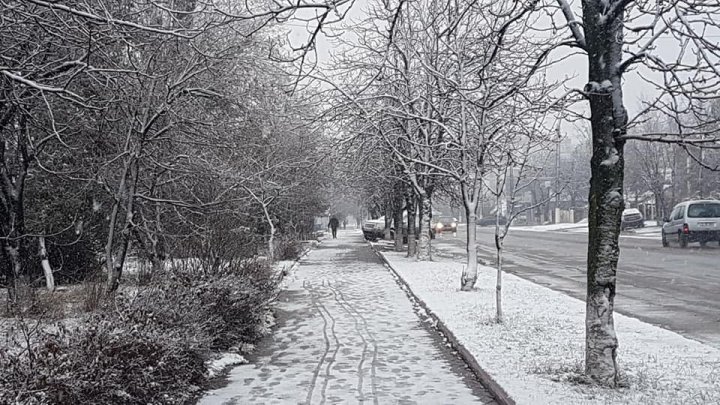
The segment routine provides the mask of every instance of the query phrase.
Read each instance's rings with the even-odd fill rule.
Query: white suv
[[[694,201],[686,201],[675,206],[669,218],[666,217],[662,229],[662,245],[668,247],[670,242],[677,242],[683,248],[687,247],[689,242],[699,242],[701,246],[705,246],[707,242],[714,241],[720,242],[720,201],[716,200],[698,200]]]

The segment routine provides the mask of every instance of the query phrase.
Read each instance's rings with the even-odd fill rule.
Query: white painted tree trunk
[[[50,264],[46,247],[46,242],[44,236],[40,236],[38,239],[39,249],[39,253],[44,274],[46,282],[46,288],[51,291],[54,291],[55,287],[55,283],[52,268]]]
[[[477,202],[473,203],[467,202],[465,204],[467,223],[467,234],[466,247],[467,257],[466,264],[461,277],[461,291],[468,291],[472,290],[477,280],[478,274],[477,236],[476,220],[477,218],[476,210],[477,206]]]
[[[502,271],[503,259],[503,239],[496,232],[496,257],[497,265],[496,288],[496,323],[503,323],[502,294],[502,277],[503,269]]]

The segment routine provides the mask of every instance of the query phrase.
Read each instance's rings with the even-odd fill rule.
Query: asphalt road
[[[715,243],[702,249],[694,243],[687,250],[677,247],[663,248],[659,239],[647,239],[630,236],[621,236],[621,251],[617,277],[616,311],[679,333],[685,336],[720,348],[720,247]],[[504,266],[506,271],[537,283],[568,294],[584,301],[586,288],[586,267],[587,233],[553,231],[537,232],[511,229],[505,243]],[[478,227],[479,255],[489,265],[495,265],[493,227]],[[465,229],[460,229],[456,237],[445,236],[435,241],[440,245],[452,245],[455,251],[465,246]]]

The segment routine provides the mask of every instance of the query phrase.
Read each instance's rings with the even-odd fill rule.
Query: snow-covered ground
[[[554,231],[564,231],[574,229],[587,229],[588,224],[586,223],[566,223],[554,224],[542,225],[520,226],[513,226],[512,229],[514,230],[529,231],[541,232]]]
[[[475,357],[480,365],[520,404],[720,404],[720,350],[683,337],[677,334],[623,315],[614,314],[619,343],[618,361],[627,382],[627,388],[607,389],[587,384],[582,377],[584,350],[584,302],[509,274],[504,274],[503,299],[505,322],[501,324],[494,323],[495,305],[495,269],[481,266],[476,292],[459,292],[459,282],[463,264],[447,260],[420,262],[406,258],[404,253],[384,252],[385,257],[418,297],[435,313]]]
[[[512,227],[512,230],[534,232],[553,232],[588,233],[588,224],[586,220],[578,223],[568,223],[528,226],[516,226]],[[622,233],[620,237],[650,239],[655,239],[659,240],[661,227],[657,225],[655,221],[645,221],[645,228],[628,229]]]

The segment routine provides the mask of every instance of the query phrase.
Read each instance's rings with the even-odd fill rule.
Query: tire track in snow
[[[335,346],[331,358],[326,363],[325,379],[324,380],[321,389],[321,405],[325,404],[326,400],[327,387],[331,376],[331,372],[332,368],[335,363],[340,347],[340,343],[335,329],[336,321],[335,319],[325,305],[321,302],[322,294],[318,293],[318,304],[325,312],[327,316],[331,321],[330,326],[330,330],[332,337],[335,342]],[[326,350],[325,357],[329,352],[330,341],[325,334],[328,349]],[[327,287],[330,288],[330,282],[327,280]],[[325,281],[323,281],[323,286],[325,286]]]
[[[330,343],[327,332],[328,322],[323,312],[320,308],[318,301],[319,297],[315,293],[311,283],[303,281],[303,288],[309,292],[311,299],[312,306],[318,311],[323,320],[323,335],[325,343],[325,350],[320,358],[318,363],[314,370],[310,383],[308,392],[305,403],[310,405],[312,400],[313,395],[319,374],[324,362],[325,358],[329,352],[330,348]]]
[[[363,368],[365,363],[369,347],[368,340],[372,341],[373,347],[373,354],[375,359],[377,356],[377,343],[373,335],[369,330],[366,319],[355,307],[351,302],[346,299],[342,291],[338,288],[329,286],[334,295],[336,301],[354,321],[355,329],[363,344],[363,348],[360,360],[357,367],[358,380],[357,389],[360,397],[359,399],[360,403],[364,403],[364,394],[363,390],[364,376]],[[375,373],[375,362],[371,362],[371,387],[374,403],[377,403]],[[368,338],[364,337],[366,333]]]

